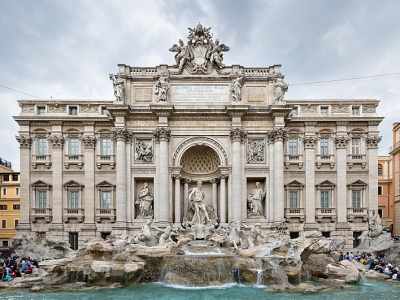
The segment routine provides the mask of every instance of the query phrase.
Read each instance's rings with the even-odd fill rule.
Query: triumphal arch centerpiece
[[[289,87],[279,65],[257,68],[247,68],[239,65],[225,66],[224,59],[231,49],[213,36],[211,29],[199,24],[170,48],[174,64],[145,68],[119,64],[117,74],[109,74],[115,96],[113,100],[20,100],[21,114],[15,118],[20,126],[18,140],[21,146],[21,210],[20,231],[37,232],[80,243],[87,238],[111,234],[137,234],[145,222],[152,219],[157,226],[226,226],[235,220],[247,224],[259,224],[266,231],[285,219],[292,237],[306,230],[319,230],[328,236],[345,236],[351,244],[355,234],[368,229],[368,211],[377,208],[377,171],[378,125],[382,119],[376,115],[377,100],[285,100],[285,94]],[[205,231],[197,232],[199,239]]]

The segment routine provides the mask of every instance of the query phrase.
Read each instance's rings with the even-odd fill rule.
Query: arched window
[[[382,176],[383,172],[383,169],[381,164],[378,164],[378,176]]]

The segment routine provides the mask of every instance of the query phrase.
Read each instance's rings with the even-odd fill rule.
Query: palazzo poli
[[[73,249],[89,238],[118,234],[138,234],[146,221],[152,218],[157,226],[190,227],[192,223],[227,227],[233,220],[248,225],[259,223],[266,232],[285,219],[292,238],[305,231],[320,230],[325,236],[346,238],[348,250],[363,231],[368,231],[368,217],[378,210],[378,186],[377,175],[379,134],[378,127],[383,118],[376,115],[377,100],[362,99],[318,100],[287,100],[283,97],[289,86],[284,80],[280,65],[248,69],[239,65],[224,66],[223,55],[228,55],[229,47],[213,39],[211,32],[200,24],[170,49],[176,60],[175,66],[134,67],[119,63],[117,75],[110,74],[110,88],[114,88],[115,100],[20,100],[21,114],[15,118],[20,127],[17,139],[20,144],[21,170],[21,215],[17,233],[35,233],[69,241]]]

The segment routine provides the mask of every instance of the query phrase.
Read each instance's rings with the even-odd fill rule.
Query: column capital
[[[287,130],[283,128],[278,128],[280,129],[274,129],[268,133],[268,140],[270,143],[274,143],[276,141],[282,141],[285,139],[286,139],[287,134]]]
[[[130,138],[131,134],[131,133],[124,128],[114,128],[113,131],[113,139],[116,141],[125,141]]]
[[[247,137],[247,133],[243,128],[239,128],[239,127],[237,128],[232,128],[230,132],[230,137],[232,142],[239,142],[243,143]]]
[[[50,135],[48,138],[48,139],[51,143],[52,148],[55,149],[62,149],[65,141],[64,137],[55,135]]]
[[[91,136],[85,135],[87,136],[83,136],[82,139],[84,147],[84,148],[89,149],[94,149],[96,144],[97,140],[95,136]]]
[[[154,130],[156,131],[153,131],[153,136],[155,137],[156,141],[156,142],[165,141],[169,142],[171,132],[169,128],[167,127],[159,127]]]
[[[26,136],[21,135],[17,136],[16,135],[16,139],[20,144],[20,148],[23,149],[30,149],[31,147],[32,142],[32,138],[30,136]]]
[[[339,136],[335,137],[335,142],[336,148],[340,149],[340,148],[344,149],[346,148],[349,141],[350,140],[349,137],[345,136]]]
[[[382,138],[381,136],[377,136],[369,135],[366,137],[367,149],[377,149],[378,147],[379,142],[383,139]]]
[[[303,139],[303,144],[305,149],[314,149],[316,145],[317,139],[315,136],[305,136]]]

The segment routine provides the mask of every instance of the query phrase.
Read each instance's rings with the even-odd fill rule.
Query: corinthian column
[[[52,223],[50,227],[55,230],[62,230],[63,203],[63,192],[62,168],[63,164],[62,159],[62,154],[63,146],[65,141],[63,137],[55,135],[48,136],[48,139],[52,147],[52,182],[53,186],[52,209],[52,217],[53,215]]]
[[[378,161],[378,145],[382,138],[382,137],[374,135],[368,135],[366,139],[367,148],[368,152],[367,155],[367,160],[369,167],[368,179],[369,190],[368,188],[369,195],[368,200],[369,198],[369,204],[368,206],[369,210],[373,210],[378,211],[378,181],[377,172],[373,172],[377,169]]]
[[[230,215],[232,219],[231,221],[238,221],[242,220],[242,205],[245,205],[242,199],[242,173],[243,169],[242,166],[241,145],[244,141],[248,134],[241,128],[235,128],[230,131],[230,136],[232,143],[232,188],[231,203],[229,208],[231,211]]]
[[[85,150],[84,153],[85,184],[84,203],[84,210],[85,220],[82,228],[86,230],[86,228],[94,230],[96,229],[94,224],[96,207],[95,204],[95,153],[96,141],[97,141],[95,136],[85,135],[82,139],[83,145]]]
[[[20,135],[15,137],[20,144],[20,170],[23,170],[20,173],[20,203],[21,201],[20,210],[20,221],[17,227],[18,233],[26,233],[30,232],[31,228],[29,219],[30,213],[30,209],[34,205],[29,201],[31,200],[30,193],[30,171],[29,173],[30,167],[31,155],[30,151],[32,142],[32,138],[29,136],[24,136]]]
[[[273,215],[274,217],[273,222],[281,221],[284,217],[284,181],[283,158],[284,152],[283,146],[283,142],[286,137],[286,130],[282,128],[279,129],[275,129],[269,133],[269,138],[270,142],[274,141],[274,151],[273,159],[274,157],[273,167],[273,183],[274,187],[273,194],[273,207],[274,211]]]
[[[157,221],[162,222],[169,222],[170,211],[169,208],[169,180],[168,157],[169,157],[168,150],[168,146],[170,135],[170,129],[166,127],[158,127],[153,133],[154,136],[157,143],[159,143],[159,153],[157,153],[158,157],[159,155],[158,164],[156,168],[158,182],[157,183],[157,196],[155,200],[155,207],[159,209],[155,214]]]
[[[306,136],[304,139],[305,164],[305,172],[306,176],[305,181],[307,199],[307,203],[305,206],[305,213],[306,225],[311,224],[315,224],[315,209],[316,211],[315,195],[315,147],[317,140],[315,136]]]
[[[113,131],[114,136],[114,141],[116,141],[116,197],[115,201],[116,205],[116,224],[112,225],[113,230],[113,234],[126,234],[127,210],[126,197],[127,193],[126,189],[127,185],[126,178],[127,178],[126,169],[126,140],[129,134],[125,128],[118,128]]]

